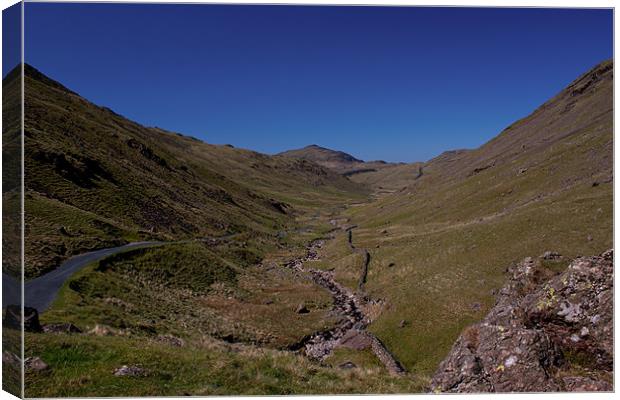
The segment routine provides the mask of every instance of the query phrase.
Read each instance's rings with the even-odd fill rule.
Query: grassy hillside
[[[9,74],[3,82],[2,127],[3,125],[2,150],[3,159],[2,172],[3,213],[2,229],[3,271],[17,277],[21,276],[20,260],[21,228],[20,230],[21,210],[20,190],[21,186],[21,111],[21,69],[17,68]]]
[[[406,189],[406,187],[422,177],[424,173],[424,163],[417,162],[406,164],[402,163],[398,164],[386,164],[379,167],[371,168],[366,171],[349,175],[349,179],[371,188],[375,197],[379,197]]]
[[[352,371],[317,364],[287,350],[307,335],[335,324],[330,295],[307,278],[277,265],[304,250],[302,245],[330,229],[326,221],[341,205],[366,199],[369,192],[360,185],[310,161],[266,155],[227,146],[214,146],[179,134],[143,127],[105,108],[93,104],[26,65],[26,276],[34,277],[54,268],[69,256],[93,249],[144,239],[166,241],[161,246],[127,251],[92,264],[69,278],[51,308],[40,315],[43,324],[74,323],[83,334],[51,333],[27,334],[26,355],[40,357],[49,365],[48,371],[27,371],[27,396],[132,395],[339,393],[407,391],[421,390],[423,382],[403,377],[393,378],[377,364]],[[149,371],[139,377],[115,377],[112,371],[126,364],[137,364]],[[301,303],[309,312],[296,312]]]
[[[506,267],[526,256],[537,256],[550,249],[568,256],[598,254],[613,246],[613,63],[605,62],[591,70],[529,116],[513,124],[491,141],[477,149],[448,152],[423,165],[423,174],[404,189],[381,197],[376,201],[351,208],[346,214],[360,227],[355,230],[355,244],[370,250],[372,258],[366,288],[372,297],[386,299],[385,307],[371,328],[409,369],[424,374],[432,373],[464,327],[483,316],[494,303],[494,291],[504,283]],[[350,263],[342,261],[352,255],[340,246],[327,246],[324,257],[344,277],[350,274]]]
[[[84,334],[44,333],[26,335],[26,356],[40,356],[51,368],[27,373],[27,397],[110,395],[263,394],[412,392],[426,390],[429,378],[465,326],[482,318],[494,303],[494,292],[504,284],[506,267],[524,258],[552,250],[569,257],[600,253],[613,245],[613,64],[606,61],[576,80],[561,93],[478,149],[449,151],[426,163],[402,164],[366,163],[340,152],[313,147],[274,157],[227,146],[215,146],[175,133],[143,127],[82,98],[32,68],[26,67],[26,206],[27,276],[38,276],[70,256],[88,250],[147,238],[166,242],[156,247],[129,250],[90,265],[67,280],[53,306],[40,316],[44,324],[73,322]],[[360,308],[372,321],[368,327],[410,372],[391,377],[369,349],[340,348],[319,364],[290,351],[306,336],[339,323],[332,296],[299,270],[284,267],[286,262],[307,253],[303,245],[330,233],[336,236],[317,249],[317,260],[307,262],[310,267],[332,271],[336,281],[358,293]],[[141,376],[119,377],[112,373],[124,364],[142,368]],[[366,257],[363,248],[370,252],[368,275],[363,288],[357,286]],[[352,246],[341,226],[352,226]],[[371,164],[373,170],[350,173]]]
[[[147,342],[135,338],[99,337],[72,335],[49,335],[30,348],[31,354],[40,354],[57,368],[46,374],[26,374],[26,396],[47,397],[80,396],[145,396],[222,395],[349,394],[416,392],[422,390],[423,382],[388,375],[379,367],[344,370],[317,364],[302,356],[276,350],[240,345],[232,345],[206,338],[183,348],[154,341]],[[123,364],[139,365],[146,371],[144,376],[132,377],[115,377],[112,372]]]
[[[223,146],[210,145],[193,138],[155,128],[147,128],[128,120],[108,109],[93,104],[31,67],[26,65],[25,83],[26,203],[26,277],[33,277],[54,268],[67,257],[92,249],[117,245],[130,241],[149,239],[166,240],[212,236],[251,231],[260,236],[272,237],[292,223],[292,214],[303,213],[308,209],[365,196],[364,188],[339,175],[308,161],[268,156],[255,152]]]

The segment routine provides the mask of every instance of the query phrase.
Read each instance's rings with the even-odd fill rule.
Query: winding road
[[[304,347],[306,355],[316,359],[322,359],[329,355],[340,343],[345,336],[351,332],[362,334],[370,340],[372,350],[391,373],[401,374],[405,371],[402,366],[387,349],[380,340],[365,329],[371,321],[362,310],[362,302],[357,295],[334,280],[332,272],[309,268],[304,268],[304,262],[315,258],[318,251],[324,244],[324,240],[317,240],[309,244],[307,256],[289,261],[286,266],[301,272],[308,273],[314,282],[331,293],[334,300],[334,310],[344,318],[334,328],[311,335],[303,339],[294,350]],[[190,242],[187,240],[175,242],[136,242],[116,247],[97,250],[72,257],[61,264],[57,269],[24,283],[25,294],[24,303],[25,307],[32,307],[42,312],[48,309],[56,298],[61,287],[73,274],[94,262],[129,249],[153,247],[169,244]],[[20,280],[3,272],[2,277],[2,308],[12,304],[17,305],[21,303],[21,289]],[[348,233],[348,246],[355,252],[365,254],[365,260],[358,286],[358,290],[363,290],[371,254],[365,249],[356,248],[352,242],[352,226],[344,230]],[[222,237],[199,239],[204,242],[227,240],[237,234],[231,234]]]
[[[97,250],[72,257],[64,262],[56,269],[48,273],[26,282],[24,286],[25,292],[24,306],[36,308],[40,312],[46,310],[52,303],[66,280],[73,274],[93,262],[123,251],[134,248],[159,246],[165,244],[164,242],[135,242],[121,246]],[[19,280],[3,272],[2,277],[2,307],[4,308],[11,304],[21,304],[21,286]]]
[[[97,250],[74,256],[62,263],[57,269],[26,282],[24,286],[25,292],[24,306],[36,308],[40,312],[45,311],[55,299],[59,290],[69,277],[89,264],[115,254],[134,248],[152,247],[173,244],[188,243],[194,241],[204,242],[210,244],[215,244],[223,240],[228,240],[234,237],[239,233],[233,233],[222,236],[208,237],[197,239],[183,240],[171,242],[144,241],[131,243],[121,246]],[[2,272],[2,308],[12,304],[17,305],[21,303],[21,289],[19,279]]]

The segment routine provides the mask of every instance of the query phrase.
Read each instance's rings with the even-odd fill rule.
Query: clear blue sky
[[[268,153],[315,144],[343,150],[365,160],[412,161],[426,160],[448,149],[478,147],[514,121],[526,115],[596,63],[612,57],[612,10],[414,8],[179,5],[50,4],[26,3],[26,61],[83,96],[143,124],[196,136],[210,143],[229,144]]]

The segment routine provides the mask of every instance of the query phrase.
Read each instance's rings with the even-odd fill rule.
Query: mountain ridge
[[[492,310],[512,265],[529,256],[541,254],[539,273],[555,283],[566,263],[581,254],[602,254],[613,245],[613,61],[606,61],[580,76],[554,97],[477,149],[448,151],[424,163],[400,164],[365,162],[345,153],[314,146],[303,148],[326,165],[289,154],[271,156],[247,150],[209,144],[181,134],[143,126],[79,96],[51,79],[27,69],[25,139],[26,278],[39,276],[76,253],[143,240],[166,242],[161,247],[121,253],[87,267],[67,280],[55,304],[41,316],[43,324],[69,323],[81,326],[85,335],[26,333],[26,356],[47,358],[55,381],[35,379],[28,397],[52,397],[66,393],[91,395],[104,386],[106,395],[128,394],[110,384],[111,372],[133,359],[148,371],[174,371],[175,387],[164,372],[126,383],[130,394],[151,394],[158,389],[174,395],[190,387],[193,393],[219,393],[232,387],[243,393],[358,390],[395,391],[422,390],[461,334]],[[369,321],[366,328],[409,373],[393,378],[377,365],[360,337],[351,338],[353,348],[338,347],[323,366],[289,351],[307,337],[330,339],[329,330],[338,323],[333,310],[338,301],[303,275],[305,261],[313,273],[350,292]],[[589,360],[576,353],[565,357],[573,379],[589,375]],[[110,351],[107,359],[85,359],[80,371],[62,361],[94,349]],[[8,154],[12,140],[21,138],[13,120],[3,135],[3,153]],[[10,95],[20,88],[8,80],[2,88]],[[338,387],[352,378],[369,386]],[[493,363],[494,373],[501,381],[504,371]],[[544,286],[539,294],[544,301],[548,293]],[[102,374],[91,374],[92,365]]]
[[[145,127],[107,108],[94,104],[28,65],[24,69],[26,118],[25,123],[25,171],[27,235],[26,276],[32,277],[58,265],[61,261],[74,254],[103,247],[120,245],[132,240],[168,240],[200,236],[216,236],[238,231],[253,231],[268,236],[284,226],[293,223],[292,215],[306,207],[307,199],[323,197],[323,190],[335,198],[364,196],[365,189],[334,172],[309,161],[270,156],[252,151],[208,144],[190,137],[156,128]],[[13,79],[4,81],[5,90],[18,90],[20,81]],[[5,138],[17,133],[16,128],[4,132]],[[34,251],[43,248],[44,252]]]

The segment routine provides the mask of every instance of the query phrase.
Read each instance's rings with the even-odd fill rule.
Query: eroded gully
[[[328,239],[315,240],[308,245],[306,255],[289,261],[284,265],[298,272],[308,274],[314,283],[322,287],[330,293],[333,299],[333,312],[341,317],[338,323],[333,328],[315,333],[304,338],[290,349],[294,350],[300,350],[310,358],[322,360],[331,354],[337,347],[345,345],[349,342],[355,342],[358,349],[369,347],[390,373],[401,374],[406,371],[403,367],[378,338],[366,330],[371,321],[369,317],[364,314],[362,305],[364,300],[357,294],[337,282],[332,271],[310,268],[305,265],[308,261],[319,260],[318,253],[326,241],[334,238],[333,232]],[[352,242],[352,231],[355,227],[341,228],[348,233],[348,245],[353,251],[364,255],[364,261],[357,289],[362,292],[366,279],[370,257],[366,249],[356,248]]]

